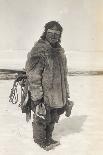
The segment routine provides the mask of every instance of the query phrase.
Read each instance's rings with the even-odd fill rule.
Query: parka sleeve
[[[28,55],[27,61],[25,67],[26,72],[28,81],[29,89],[29,90],[31,93],[31,98],[34,102],[35,101],[42,99],[43,97],[42,81],[42,75],[44,67],[44,59],[42,55],[40,54],[34,54],[33,56],[32,52],[32,50]]]
[[[67,75],[68,77],[68,72],[67,59],[65,55],[65,66],[66,78],[66,88],[67,94],[67,98],[71,98],[70,97],[69,85]]]

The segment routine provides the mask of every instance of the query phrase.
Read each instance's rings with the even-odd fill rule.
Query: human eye
[[[59,37],[61,35],[56,33],[55,32],[55,37]]]

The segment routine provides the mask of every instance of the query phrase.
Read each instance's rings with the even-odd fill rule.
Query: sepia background
[[[69,73],[74,73],[78,71],[96,71],[96,75],[84,75],[86,74],[72,76],[68,76],[68,81],[70,86],[70,90],[71,98],[75,104],[70,119],[66,118],[65,115],[62,116],[54,131],[54,138],[60,139],[61,145],[54,149],[49,152],[46,152],[40,148],[33,142],[32,135],[32,120],[27,124],[25,120],[25,115],[22,114],[20,108],[16,105],[12,105],[9,101],[9,96],[12,86],[14,79],[10,80],[5,80],[4,74],[0,71],[0,77],[4,77],[0,81],[0,155],[44,155],[48,154],[53,155],[60,154],[69,155],[102,155],[103,149],[103,124],[102,126],[103,118],[103,78],[102,74],[103,68],[103,0],[0,0],[0,69],[10,69],[19,70],[24,68],[27,54],[39,38],[43,32],[45,23],[49,21],[54,20],[58,21],[63,27],[63,32],[62,39],[61,43],[65,51],[68,61],[68,65]],[[97,75],[100,70],[101,75]]]

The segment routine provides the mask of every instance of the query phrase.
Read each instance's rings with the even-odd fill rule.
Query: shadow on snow
[[[87,118],[87,115],[81,115],[79,116],[73,116],[69,118],[67,118],[60,120],[58,124],[56,124],[54,132],[54,137],[57,139],[61,139],[61,137],[66,136],[70,134],[81,132],[82,130],[83,125]]]

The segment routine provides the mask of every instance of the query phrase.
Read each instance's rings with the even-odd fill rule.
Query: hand
[[[31,98],[31,108],[34,113],[35,113],[36,109],[36,108],[39,104],[43,103],[43,99],[43,98],[36,101],[33,101]]]
[[[74,102],[69,100],[68,100],[66,104],[65,112],[66,110],[65,116],[69,117],[71,115],[71,111],[74,104]]]

